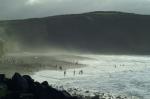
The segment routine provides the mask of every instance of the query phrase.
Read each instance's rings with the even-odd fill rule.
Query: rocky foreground
[[[76,97],[71,96],[68,92],[64,91],[60,91],[56,89],[55,89],[50,86],[49,85],[47,81],[45,81],[41,83],[34,81],[30,76],[26,75],[21,76],[19,73],[15,73],[13,77],[10,79],[6,78],[4,74],[0,74],[0,99],[79,99]]]
[[[81,94],[78,93],[84,93],[80,91],[82,90],[75,89],[71,89],[71,88],[66,91],[65,90],[61,90],[61,91],[49,85],[47,81],[45,81],[41,83],[35,81],[28,75],[23,75],[23,76],[18,73],[15,73],[12,78],[6,78],[4,74],[0,74],[0,99],[128,99],[130,98],[119,96],[114,96],[110,94],[98,93],[93,93],[95,94],[91,96],[87,95],[88,96]],[[84,92],[87,94],[92,93],[89,91]],[[140,99],[138,98],[133,98],[136,99]],[[68,93],[69,92],[71,93]]]

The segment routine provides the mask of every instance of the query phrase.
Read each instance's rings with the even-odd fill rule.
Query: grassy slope
[[[12,39],[16,40],[16,39],[22,44],[27,47],[33,47],[37,48],[42,45],[43,47],[46,46],[58,46],[64,48],[73,48],[77,49],[86,50],[94,52],[106,52],[125,53],[146,54],[150,54],[150,43],[149,45],[150,39],[150,33],[149,35],[150,30],[149,25],[150,27],[150,16],[146,15],[141,15],[128,13],[116,12],[101,12],[97,11],[97,12],[86,13],[82,14],[66,15],[48,17],[42,18],[28,19],[22,20],[4,21],[0,23],[1,27],[5,27],[6,29],[6,34]]]

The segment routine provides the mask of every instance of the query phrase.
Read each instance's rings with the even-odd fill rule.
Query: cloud
[[[26,18],[41,17],[57,15],[64,14],[78,13],[94,11],[121,11],[138,13],[145,14],[150,14],[150,10],[149,12],[150,7],[149,4],[150,4],[150,0],[0,0],[0,20],[5,19],[15,19]]]
[[[28,0],[26,4],[33,5],[41,2],[38,0]]]

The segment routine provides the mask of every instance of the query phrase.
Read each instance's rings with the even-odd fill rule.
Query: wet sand
[[[81,68],[87,66],[84,64],[78,63],[78,60],[84,59],[84,58],[76,56],[64,55],[55,55],[57,56],[49,55],[18,55],[18,54],[16,55],[13,54],[5,56],[4,57],[0,59],[0,73],[2,73],[6,74],[7,77],[11,77],[15,72],[17,72],[21,74],[27,74],[32,75],[36,72],[44,70],[49,70],[64,71],[70,69]]]

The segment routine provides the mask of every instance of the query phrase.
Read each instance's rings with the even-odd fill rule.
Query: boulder
[[[13,77],[12,78],[12,82],[15,87],[14,86],[14,90],[23,91],[27,91],[29,88],[28,81],[24,78],[18,73],[15,73]]]
[[[12,79],[5,78],[4,75],[1,75],[1,80],[5,79],[4,82],[0,82],[0,99],[78,99],[77,97],[73,97],[66,91],[60,91],[54,88],[50,87],[47,81],[41,82],[43,83],[35,82],[34,81],[30,76],[26,75],[22,76],[18,73],[15,73],[13,77],[12,78]]]
[[[35,87],[34,80],[30,77],[31,76],[25,75],[22,77],[27,80],[28,85],[30,93],[31,92],[33,92],[35,88],[33,87]]]
[[[5,74],[0,74],[0,82],[3,82],[5,78]]]

